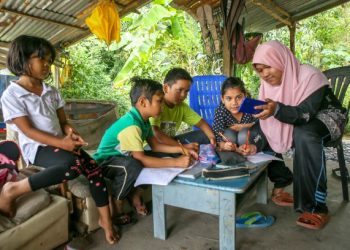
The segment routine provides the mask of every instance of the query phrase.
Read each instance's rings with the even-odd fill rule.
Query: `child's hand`
[[[237,132],[243,129],[243,128],[242,124],[235,124],[229,127],[231,128],[231,129]]]
[[[198,160],[199,155],[198,157],[198,151],[196,151],[192,149],[188,149],[188,152],[191,157],[196,160]]]
[[[249,145],[244,144],[238,147],[237,152],[241,154],[246,156],[247,155],[251,155],[256,154],[257,150],[257,147],[253,144],[247,144]]]
[[[191,156],[181,155],[183,156],[181,156],[177,158],[176,159],[176,167],[183,168],[188,168],[191,164]]]
[[[189,150],[195,150],[193,151],[198,152],[199,148],[199,144],[195,142],[194,143],[184,144],[182,145]]]
[[[216,140],[215,137],[211,137],[210,139],[209,137],[210,144],[214,146],[215,148],[216,144]]]
[[[236,151],[237,147],[237,145],[231,142],[220,142],[219,145],[219,149],[222,151]]]
[[[65,150],[79,154],[79,150],[81,147],[86,145],[86,143],[81,137],[74,134],[73,130],[71,129],[68,133],[62,140],[61,148]]]

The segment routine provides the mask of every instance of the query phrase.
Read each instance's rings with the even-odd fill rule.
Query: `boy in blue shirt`
[[[179,140],[186,145],[183,145],[189,149],[198,149],[198,144],[209,144],[216,145],[215,135],[207,122],[186,104],[184,101],[186,99],[192,83],[192,78],[188,72],[181,68],[173,68],[166,74],[163,85],[164,95],[164,102],[162,105],[162,112],[158,118],[150,118],[150,122],[152,126],[155,136],[162,142],[171,145],[177,145]],[[175,136],[182,122],[184,122],[191,126],[195,126],[201,129],[199,130],[190,132],[180,135]]]
[[[191,156],[196,159],[198,158],[197,152],[189,148],[188,155],[182,155],[177,158],[158,158],[156,152],[170,153],[171,154],[184,152],[182,148],[179,144],[173,145],[169,145],[159,142],[154,135],[149,120],[150,117],[158,117],[161,111],[161,104],[164,96],[161,84],[155,81],[146,79],[132,78],[133,84],[130,93],[130,97],[132,106],[131,110],[109,127],[106,131],[93,158],[102,166],[104,176],[112,180],[112,194],[116,208],[116,214],[121,215],[123,200],[131,194],[131,200],[138,214],[145,215],[148,213],[141,197],[142,189],[132,187],[143,167],[157,168],[170,167],[187,168],[191,163]],[[154,152],[144,152],[144,140],[148,143]],[[127,217],[125,222],[127,224]]]

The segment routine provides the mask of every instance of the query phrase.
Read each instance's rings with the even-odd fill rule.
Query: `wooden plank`
[[[17,11],[18,10],[7,9],[9,8],[2,7],[0,10],[1,11],[2,11],[15,15],[32,19],[36,20],[50,23],[66,27],[71,28],[78,29],[84,31],[88,30],[89,29],[85,28],[69,24],[57,21],[51,19],[47,19],[40,17]]]
[[[176,183],[171,183],[163,188],[164,192],[164,203],[169,205],[201,212],[217,215],[219,214],[219,201],[218,203],[219,195],[219,191],[212,189]]]
[[[122,18],[125,15],[130,13],[131,12],[135,12],[136,10],[136,9],[140,8],[145,5],[152,1],[149,0],[141,0],[137,1],[133,1],[128,5],[125,8],[121,9],[119,13]]]
[[[0,47],[10,48],[8,47],[10,47],[10,43],[2,41],[0,41]]]
[[[295,41],[296,27],[296,23],[294,22],[293,21],[291,26],[288,26],[290,34],[290,49],[294,55],[295,53]]]
[[[268,190],[268,186],[267,173],[265,170],[261,175],[261,176],[258,180],[256,186],[257,191],[256,196],[256,202],[262,204],[267,204],[268,198],[268,194],[267,196]]]
[[[281,7],[278,5],[272,0],[267,0],[272,7],[273,5],[274,10],[278,11],[279,12],[283,15],[284,15],[289,18],[291,17],[290,13],[289,13]]]
[[[233,63],[231,47],[229,44],[227,31],[226,27],[224,27],[223,38],[223,71],[224,75],[228,76],[228,77],[232,75],[232,61]]]
[[[252,3],[253,4],[255,5],[271,16],[275,19],[281,22],[286,25],[291,26],[292,26],[292,23],[290,19],[290,14],[288,18],[284,18],[276,13],[280,12],[272,6],[267,7],[262,1],[257,0],[253,0]],[[283,8],[278,7],[281,9]]]

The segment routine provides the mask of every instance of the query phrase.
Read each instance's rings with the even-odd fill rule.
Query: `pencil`
[[[229,142],[234,143],[230,140],[220,132],[217,133],[227,142]]]
[[[244,149],[246,150],[248,146],[250,137],[250,130],[247,131],[246,141]]]
[[[180,141],[179,139],[178,142],[181,148],[183,154],[187,156],[188,156],[188,153],[186,148],[184,148],[184,147]]]

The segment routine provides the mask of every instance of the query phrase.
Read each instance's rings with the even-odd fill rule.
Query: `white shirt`
[[[11,126],[12,129],[18,132],[18,138],[21,150],[24,158],[27,163],[34,163],[35,157],[39,146],[47,146],[29,138],[20,131],[12,121],[14,118],[26,116],[29,118],[35,128],[42,131],[46,132],[55,136],[61,136],[63,135],[57,114],[57,109],[64,107],[65,103],[57,89],[43,83],[43,92],[40,96],[28,91],[15,82],[11,82],[11,83],[4,92],[1,98],[4,121]]]

